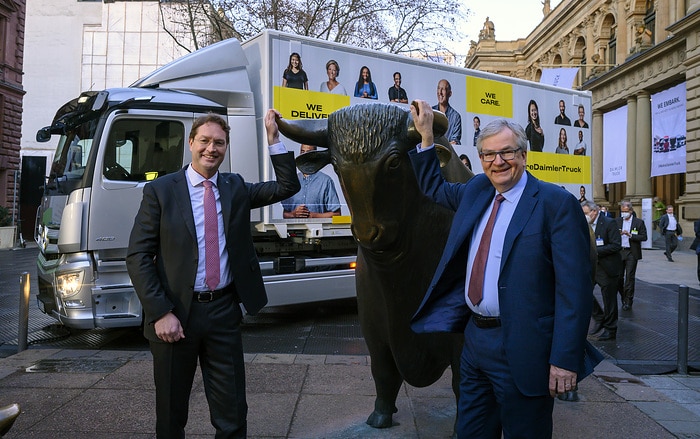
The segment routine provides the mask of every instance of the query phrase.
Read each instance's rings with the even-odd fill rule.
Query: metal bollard
[[[684,285],[679,285],[679,292],[678,317],[678,336],[677,359],[677,372],[684,375],[688,375],[688,333],[689,297],[689,287]]]
[[[28,320],[29,308],[30,286],[30,276],[28,272],[22,272],[20,279],[20,294],[19,317],[18,342],[18,353],[27,349],[28,341]]]

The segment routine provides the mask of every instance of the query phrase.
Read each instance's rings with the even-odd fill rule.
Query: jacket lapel
[[[229,226],[232,215],[232,209],[233,189],[231,180],[228,174],[219,173],[219,176],[217,182],[219,192],[223,218],[223,222],[227,237],[227,243],[233,242],[231,238],[228,234],[233,229]]]
[[[187,180],[185,173],[186,167],[175,175],[173,189],[174,199],[177,200],[177,204],[184,223],[191,236],[196,244],[197,239],[192,208],[188,186],[189,182]]]
[[[500,270],[502,271],[516,238],[523,230],[538,203],[537,194],[539,191],[539,181],[528,172],[527,177],[527,182],[512,218],[508,227],[504,241]]]
[[[445,245],[449,252],[448,256],[450,260],[466,240],[469,240],[475,228],[494,196],[495,192],[495,188],[491,186],[487,179],[483,179],[487,184],[483,184],[473,202],[460,203],[460,207],[456,213],[454,219],[457,223],[455,228],[456,232],[451,240]]]

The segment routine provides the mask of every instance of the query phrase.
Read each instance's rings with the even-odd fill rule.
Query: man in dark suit
[[[622,274],[619,279],[618,286],[618,291],[621,296],[622,304],[622,309],[625,311],[630,310],[633,304],[635,285],[635,279],[638,260],[642,260],[642,252],[641,243],[647,240],[647,232],[644,221],[634,216],[632,206],[629,201],[623,200],[620,204],[621,216],[615,219],[619,231],[621,236],[621,256],[623,267]]]
[[[527,137],[522,127],[504,119],[493,121],[481,130],[477,146],[484,172],[463,184],[449,184],[441,177],[439,161],[433,147],[432,114],[427,103],[417,100],[411,110],[416,128],[422,136],[422,144],[410,155],[419,184],[425,194],[440,204],[456,211],[449,236],[442,257],[422,304],[413,318],[412,327],[415,332],[464,332],[466,342],[462,351],[460,393],[458,408],[458,437],[512,437],[551,437],[553,397],[575,389],[576,383],[592,370],[585,367],[584,354],[592,293],[589,231],[576,198],[558,186],[540,181],[525,171],[527,154]],[[484,267],[480,268],[484,253],[488,250]]]
[[[673,262],[672,254],[678,246],[678,236],[682,236],[682,229],[677,219],[674,215],[674,209],[672,205],[668,205],[666,208],[666,212],[659,220],[659,227],[665,239],[665,250],[664,254],[669,262]]]
[[[230,127],[222,117],[211,113],[195,120],[188,139],[193,162],[179,172],[159,178],[144,186],[143,199],[132,229],[127,257],[127,268],[144,310],[144,334],[149,341],[153,359],[156,390],[156,430],[158,438],[183,438],[188,414],[189,398],[198,359],[200,364],[212,422],[218,438],[244,438],[247,432],[244,364],[240,328],[242,316],[239,301],[249,314],[255,314],[268,302],[250,232],[250,210],[288,198],[299,190],[293,155],[280,142],[275,118],[280,115],[272,109],[264,116],[271,157],[277,181],[247,184],[239,174],[218,172],[230,140]]]
[[[593,305],[592,317],[594,321],[594,326],[590,333],[595,334],[603,330],[597,339],[601,341],[612,340],[616,338],[618,314],[617,301],[617,289],[619,278],[622,274],[622,261],[620,256],[621,244],[621,237],[618,229],[615,220],[604,215],[600,211],[598,205],[590,200],[581,204],[583,212],[586,216],[590,225],[594,231],[598,258],[596,270],[596,283],[600,286],[603,303],[602,308],[597,299],[593,297]]]

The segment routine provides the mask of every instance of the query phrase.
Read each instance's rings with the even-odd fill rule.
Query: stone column
[[[651,168],[652,135],[651,128],[651,106],[650,95],[646,92],[641,92],[636,96],[637,106],[635,162],[636,160],[636,186],[634,196],[639,199],[651,197],[652,193],[650,172]],[[628,167],[629,165],[629,156],[628,158]]]
[[[618,19],[616,23],[616,59],[618,64],[622,64],[629,54],[630,43],[628,43],[629,39],[628,28],[627,22],[623,19]],[[617,17],[626,17],[625,3],[624,1],[617,1]],[[605,60],[606,64],[609,60]]]
[[[591,125],[592,133],[592,143],[591,150],[593,173],[592,187],[593,197],[593,201],[597,203],[606,202],[603,181],[603,113],[599,110],[593,110]]]
[[[688,15],[698,9],[700,9],[700,0],[687,0],[685,1],[686,5],[686,15]]]
[[[627,98],[627,118],[626,163],[626,198],[633,198],[636,193],[636,174],[636,159],[637,129],[637,99],[634,95]]]
[[[654,2],[655,14],[656,18],[655,20],[654,39],[653,44],[657,44],[665,40],[669,33],[666,29],[673,21],[671,16],[673,7],[674,0],[661,2],[657,0]]]

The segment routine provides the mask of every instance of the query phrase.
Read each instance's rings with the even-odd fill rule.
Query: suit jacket
[[[618,277],[621,273],[623,268],[620,254],[621,248],[621,237],[615,220],[599,213],[595,229],[595,234],[596,240],[603,239],[603,245],[597,245],[598,264],[597,269],[598,273],[603,273],[610,277]]]
[[[629,237],[630,249],[631,253],[636,260],[642,260],[642,252],[641,243],[647,240],[647,232],[644,221],[636,217],[632,218],[631,230],[636,230],[637,234],[633,234]],[[623,218],[620,217],[615,218],[617,229],[621,231],[623,224]]]
[[[668,214],[663,214],[659,220],[659,227],[663,236],[664,235],[666,234],[666,228],[668,227],[669,223],[669,219]],[[678,236],[682,235],[682,229],[679,222],[678,218],[676,218],[677,226],[675,232],[676,235]]]
[[[173,311],[184,328],[187,322],[192,299],[198,261],[197,239],[186,174],[184,168],[179,172],[161,177],[144,186],[143,198],[132,229],[126,261],[129,274],[145,313],[144,335],[150,340],[157,341],[153,323],[169,311]],[[232,279],[238,295],[249,314],[255,314],[268,302],[250,230],[250,210],[281,201],[296,193],[300,187],[297,177],[293,153],[271,155],[277,181],[246,183],[239,174],[219,173],[217,185],[219,191],[226,237],[226,242]]]
[[[528,174],[526,186],[506,232],[498,282],[498,293],[506,355],[517,387],[524,394],[530,396],[549,395],[548,385],[550,364],[579,373],[579,380],[593,369],[584,363],[584,349],[592,305],[590,235],[580,205],[575,197],[557,186],[543,182]],[[463,332],[471,314],[465,298],[466,267],[471,235],[495,195],[495,189],[485,175],[478,175],[463,184],[446,183],[440,173],[439,164],[434,150],[420,153],[412,151],[410,155],[420,186],[424,193],[440,204],[456,211],[443,255],[422,303],[411,321],[415,332]]]

